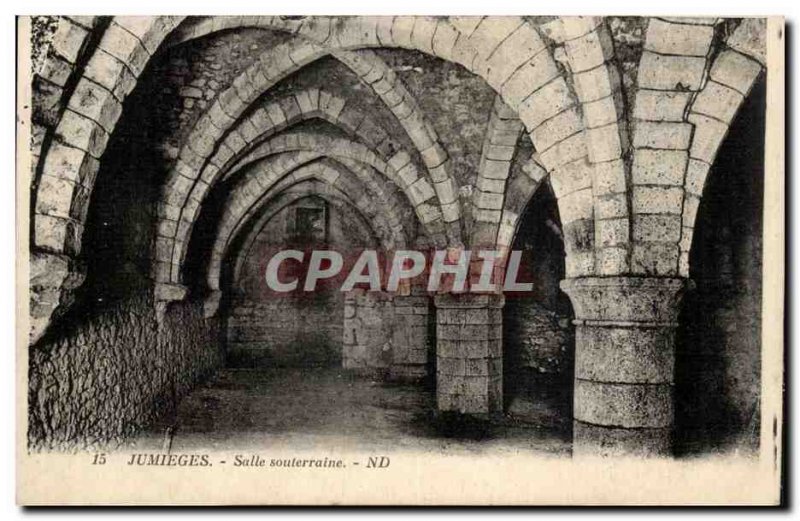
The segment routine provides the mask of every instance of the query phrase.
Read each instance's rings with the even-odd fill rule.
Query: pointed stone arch
[[[384,247],[389,249],[406,244],[409,236],[403,228],[402,217],[393,207],[387,207],[389,201],[384,201],[379,209],[370,203],[370,197],[366,197],[367,185],[361,176],[337,162],[326,161],[327,156],[301,153],[283,153],[289,156],[288,161],[273,161],[256,171],[229,196],[230,201],[220,221],[213,247],[207,277],[208,286],[213,291],[220,290],[220,275],[224,258],[232,241],[251,217],[258,214],[261,208],[273,198],[289,187],[310,179],[316,179],[344,194],[354,207],[359,209],[360,213],[372,220],[384,221],[378,229],[386,231],[381,236]]]
[[[401,150],[389,158],[384,158],[364,144],[343,138],[338,138],[301,131],[282,133],[256,147],[236,165],[240,168],[262,158],[290,151],[305,151],[309,157],[323,156],[354,161],[373,168],[403,192],[422,226],[426,228],[434,243],[443,244],[443,231],[435,226],[437,222],[441,224],[441,216],[438,206],[431,203],[435,195],[430,186],[418,173],[408,154]],[[191,229],[200,212],[200,202],[191,198],[193,208],[188,220],[184,219],[179,225],[185,228],[183,236],[188,240],[175,244],[169,237],[159,236],[160,246],[154,273],[156,280],[163,283],[180,284],[181,268],[186,255]],[[292,164],[285,156],[278,156],[282,160]]]
[[[689,258],[696,216],[708,173],[732,122],[754,85],[766,68],[766,24],[764,19],[744,19],[725,43],[725,47],[718,53],[710,67],[706,83],[693,100],[689,108],[687,119],[694,126],[683,185],[683,203],[680,216],[681,222],[679,275],[689,277]]]
[[[633,274],[678,275],[683,184],[693,126],[686,116],[687,107],[704,85],[714,41],[715,27],[719,20],[715,18],[689,20],[652,18],[648,21],[642,55],[638,67],[632,119],[632,153],[630,198],[631,206],[631,238],[633,242],[631,268]]]
[[[305,41],[286,43],[298,48],[281,50],[282,56],[265,56],[234,83],[236,94],[221,95],[219,99],[231,101],[231,105],[220,111],[236,118],[256,94],[264,91],[273,80],[258,85],[259,78],[274,78],[308,63],[327,53],[374,47],[396,47],[420,51],[461,65],[485,79],[519,115],[540,150],[540,162],[550,171],[579,160],[585,163],[588,152],[582,128],[566,137],[547,132],[549,120],[574,107],[577,102],[563,74],[556,65],[549,50],[533,25],[519,18],[510,17],[459,19],[454,26],[448,19],[427,17],[378,17],[366,19],[347,17],[296,19],[285,19],[278,17],[261,17],[246,21],[262,27],[280,30],[303,37]],[[579,261],[571,264],[571,270],[576,274],[593,272],[594,260],[590,247]],[[586,199],[575,196],[570,206],[585,208]],[[593,212],[585,210],[581,220],[591,220]],[[213,25],[206,24],[207,30],[213,30]]]
[[[251,249],[252,245],[263,228],[270,220],[284,208],[291,205],[297,201],[310,197],[319,197],[329,203],[341,206],[348,206],[357,210],[359,217],[367,223],[374,225],[376,221],[370,219],[370,214],[363,212],[364,208],[357,202],[351,200],[348,194],[342,192],[319,177],[312,175],[291,186],[283,188],[271,197],[264,200],[257,212],[263,214],[247,225],[250,229],[243,237],[238,253],[233,253],[231,277],[233,281],[239,279],[246,253]],[[307,192],[299,193],[291,193],[287,190],[303,186],[315,182],[322,184],[322,188]],[[374,230],[378,240],[382,241],[383,247],[387,247],[382,234],[379,230]],[[406,242],[402,241],[397,245],[403,247]],[[224,285],[220,276],[220,288]],[[230,249],[225,256],[230,258]],[[382,218],[381,214],[377,214],[378,219]],[[212,299],[217,298],[212,292]]]

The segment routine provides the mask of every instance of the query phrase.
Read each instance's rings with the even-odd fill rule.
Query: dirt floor
[[[553,404],[542,403],[535,406],[524,400],[512,401],[503,417],[490,421],[466,421],[461,418],[434,414],[436,398],[431,390],[422,385],[384,383],[336,369],[225,369],[215,378],[191,393],[180,405],[176,417],[156,426],[132,443],[131,450],[169,449],[178,452],[208,450],[317,450],[321,449],[346,451],[401,450],[456,453],[497,452],[535,452],[544,455],[564,456],[570,454],[571,426],[553,414]]]

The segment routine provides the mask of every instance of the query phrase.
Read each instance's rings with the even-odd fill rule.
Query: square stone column
[[[369,292],[361,290],[345,293],[344,300],[343,345],[342,362],[344,368],[353,370],[357,373],[375,377],[379,377],[387,372],[392,360],[391,326],[393,315],[392,295],[381,292]]]
[[[405,382],[416,382],[425,378],[428,372],[431,320],[430,305],[431,297],[426,293],[407,295],[397,295],[381,292],[370,292],[356,290],[344,294],[344,311],[342,363],[344,368],[361,374]]]
[[[389,375],[393,381],[418,381],[426,378],[429,352],[430,312],[430,297],[426,294],[419,295],[394,295],[394,320],[392,324],[392,360]]]
[[[503,412],[502,387],[502,309],[505,298],[501,295],[445,294],[435,296],[436,316],[437,407],[439,411],[449,411],[481,416],[486,416]]]
[[[563,280],[561,286],[571,299],[575,313],[576,334],[573,454],[578,455],[638,455],[669,456],[672,452],[672,430],[674,422],[674,406],[673,402],[675,333],[682,295],[687,279],[641,277],[620,277],[598,278],[590,277]]]

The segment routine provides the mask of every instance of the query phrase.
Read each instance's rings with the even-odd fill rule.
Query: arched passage
[[[721,145],[717,161],[711,169],[698,210],[690,260],[690,275],[697,287],[687,294],[681,314],[676,355],[676,397],[678,432],[677,448],[680,454],[695,454],[709,449],[754,451],[758,444],[760,419],[761,327],[759,318],[762,299],[761,279],[763,243],[762,234],[764,141],[750,139],[752,135],[764,136],[765,83],[763,79],[757,82]]]
[[[519,294],[506,292],[503,313],[503,368],[505,409],[513,417],[540,425],[565,438],[570,438],[572,426],[566,419],[572,417],[574,365],[574,328],[572,321],[574,314],[568,298],[558,287],[565,274],[565,256],[563,232],[552,188],[545,182],[538,188],[521,213],[511,249],[524,252],[520,280],[533,283],[532,291]]]
[[[268,291],[263,282],[266,263],[273,253],[288,247],[302,251],[308,256],[314,249],[332,249],[339,252],[353,252],[378,246],[378,240],[365,218],[346,200],[332,198],[320,190],[319,181],[311,181],[287,188],[283,193],[290,198],[273,199],[273,208],[266,208],[269,217],[240,252],[231,252],[235,264],[239,264],[239,270],[231,270],[222,292],[230,292],[228,308],[222,312],[227,316],[226,364],[230,367],[342,367],[345,295],[336,286],[320,283],[314,292],[301,289],[283,294]]]

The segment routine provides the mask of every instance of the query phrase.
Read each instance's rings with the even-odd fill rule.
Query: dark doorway
[[[522,276],[533,282],[533,292],[521,294],[507,293],[503,316],[504,360],[504,405],[508,415],[522,420],[564,429],[571,429],[574,346],[573,312],[568,297],[560,291],[559,284],[565,275],[565,253],[557,202],[549,183],[544,183],[534,194],[521,218],[512,249],[523,251]]]

